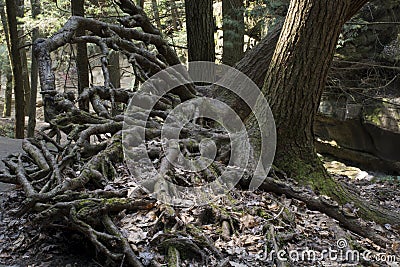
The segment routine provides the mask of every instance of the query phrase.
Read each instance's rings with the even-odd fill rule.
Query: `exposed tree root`
[[[400,216],[398,212],[389,210],[378,206],[365,200],[349,188],[337,181],[329,175],[316,155],[310,158],[309,162],[305,162],[294,154],[289,158],[289,153],[279,160],[282,175],[279,176],[285,179],[288,175],[285,173],[290,173],[289,177],[293,177],[297,184],[308,186],[319,195],[324,195],[329,197],[338,203],[340,206],[345,207],[349,210],[348,214],[354,214],[351,216],[359,217],[367,221],[374,221],[383,225],[384,224],[398,225],[400,221]]]
[[[268,177],[264,182],[260,188],[262,190],[273,192],[280,194],[284,194],[289,197],[303,201],[309,209],[324,213],[340,222],[342,226],[364,237],[368,238],[381,246],[385,247],[390,242],[378,233],[371,229],[367,222],[358,217],[350,207],[346,207],[346,205],[340,205],[335,201],[326,196],[319,196],[309,189],[302,187],[297,187],[273,178]]]

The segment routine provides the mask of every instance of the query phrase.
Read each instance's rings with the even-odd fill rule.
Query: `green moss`
[[[368,108],[367,106],[363,112],[363,116],[364,120],[375,125],[383,128],[387,128],[391,123],[396,123],[396,121],[399,129],[400,127],[400,113],[389,104],[385,102],[381,102],[380,101],[379,106],[372,108]],[[382,101],[391,101],[388,99],[382,99]]]
[[[269,219],[271,218],[270,214],[269,214],[264,210],[266,209],[260,208],[258,209],[257,210],[256,214],[261,217],[265,219]]]
[[[278,166],[282,170],[289,175],[288,176],[296,180],[300,185],[305,186],[310,186],[314,190],[322,191],[326,186],[326,180],[330,178],[328,174],[325,170],[322,164],[319,159],[315,156],[317,158],[311,159],[307,162],[294,156],[289,159],[285,158]]]
[[[180,265],[180,256],[179,252],[174,246],[170,246],[169,248],[168,246],[168,266],[175,267],[179,267]]]
[[[0,124],[0,136],[8,137],[10,138],[14,138],[14,127],[12,123],[3,123],[5,124]]]
[[[87,217],[88,213],[89,215],[90,213],[93,209],[90,207],[86,207],[81,209],[77,212],[77,216],[82,218]]]
[[[372,110],[366,111],[364,115],[364,119],[367,121],[372,123],[378,126],[382,125],[381,124],[382,115],[382,108],[379,107]]]
[[[219,177],[219,175],[217,170],[218,169],[214,167],[212,163],[208,168],[208,169],[215,177]]]
[[[335,200],[340,204],[344,204],[349,202],[349,193],[343,189],[341,185],[330,176],[325,169],[322,163],[319,159],[315,153],[315,157],[310,156],[308,161],[306,161],[294,156],[288,157],[290,156],[285,157],[284,163],[277,165],[286,172],[288,176],[294,179],[298,182],[300,186],[306,186],[310,187],[313,191],[320,195],[325,195],[331,197]]]
[[[196,141],[192,139],[190,139],[189,138],[188,145],[190,148],[194,148],[196,145]]]
[[[78,209],[81,209],[88,206],[92,206],[96,204],[95,203],[93,200],[83,199],[85,200],[81,200],[79,203]]]
[[[106,199],[102,199],[101,201],[102,205],[111,206],[121,205],[125,205],[129,203],[130,200],[126,199],[118,198],[108,198]]]

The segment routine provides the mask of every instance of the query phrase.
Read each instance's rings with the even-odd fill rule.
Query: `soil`
[[[388,247],[381,247],[368,240],[343,229],[338,222],[322,213],[308,210],[303,202],[264,192],[233,191],[231,194],[206,207],[175,210],[182,223],[198,230],[222,253],[226,266],[273,266],[274,262],[269,259],[273,249],[271,231],[273,231],[280,249],[302,252],[309,250],[320,252],[329,248],[345,252],[352,250],[362,252],[371,250],[372,255],[383,255],[396,257],[396,261],[367,261],[363,259],[359,261],[331,259],[327,257],[316,261],[305,260],[288,262],[289,266],[385,266],[398,267],[400,256],[400,229],[395,229],[390,225],[381,226],[370,222],[369,226],[391,241]],[[7,192],[7,200],[1,207],[8,211],[3,215],[0,226],[0,262],[9,266],[103,266],[99,263],[101,256],[93,254],[93,247],[81,235],[53,225],[46,228],[37,228],[30,214],[17,218],[11,214],[19,207],[23,197],[21,189],[16,190]],[[326,165],[332,174],[338,179],[352,187],[367,199],[378,199],[381,205],[400,211],[400,198],[398,194],[400,183],[397,177],[387,176],[368,172],[326,159]],[[129,241],[142,262],[149,263],[148,258],[155,258],[161,265],[166,263],[165,251],[157,245],[157,235],[150,234],[154,225],[154,221],[164,221],[165,206],[159,204],[149,211],[140,211],[135,213],[121,214],[118,226]],[[182,259],[182,266],[219,266],[221,261],[212,257],[206,262],[202,263],[198,258],[191,257]],[[221,226],[217,218],[222,215],[230,219],[230,225],[234,230],[228,238],[221,235]],[[128,182],[122,178],[111,186],[117,188]],[[339,242],[344,240],[346,247],[338,250]],[[158,238],[168,233],[158,233]]]

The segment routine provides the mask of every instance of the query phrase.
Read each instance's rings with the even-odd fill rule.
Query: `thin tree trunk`
[[[208,61],[215,62],[215,54],[214,31],[213,6],[213,0],[185,0],[186,24],[187,32],[188,54],[188,61]]]
[[[22,77],[22,67],[20,59],[19,46],[19,41],[17,27],[17,6],[15,0],[6,0],[7,15],[8,21],[9,30],[11,47],[11,59],[13,74],[14,85],[15,99],[15,115],[16,113],[15,137],[19,139],[24,139],[24,126],[25,122],[24,109],[24,94],[23,81],[18,77]]]
[[[117,51],[112,51],[110,54],[109,64],[108,67],[109,67],[110,81],[114,88],[120,88],[120,81],[121,77],[120,73],[120,69],[119,52]]]
[[[21,59],[20,57],[22,68],[22,77],[24,89],[24,98],[25,102],[24,109],[25,115],[28,115],[29,111],[31,90],[30,83],[30,78],[28,66],[28,60],[25,48],[21,49],[20,50]],[[24,46],[25,45],[24,38],[20,39],[20,47]],[[22,36],[24,31],[20,29],[19,33],[20,32],[19,36]]]
[[[2,64],[5,66],[4,73],[6,77],[6,87],[4,95],[5,99],[4,107],[3,112],[3,117],[10,117],[11,115],[12,101],[12,80],[11,59],[11,50],[9,36],[8,25],[7,18],[4,6],[5,6],[4,1],[0,0],[0,13],[1,21],[3,28],[4,31],[7,48],[8,54],[8,64],[6,63]]]
[[[78,94],[81,94],[85,88],[89,87],[89,73],[88,62],[87,47],[86,43],[79,43],[75,46],[77,46],[76,61],[78,77]],[[73,16],[79,16],[84,17],[85,12],[84,7],[84,0],[71,0],[71,7]],[[80,101],[79,104],[80,109],[87,111],[89,110],[89,101]],[[85,30],[77,30],[76,36],[81,36],[85,35]]]
[[[20,58],[22,69],[22,78],[24,90],[24,96],[25,102],[24,109],[25,115],[29,115],[28,114],[30,99],[30,83],[29,72],[28,68],[27,57],[25,48],[22,48],[18,51],[20,51]],[[22,0],[17,0],[17,18],[22,19],[24,18],[24,1]],[[24,30],[22,26],[18,26],[19,46],[20,47],[24,47],[25,43]]]
[[[108,66],[109,68],[110,82],[114,88],[120,88],[120,82],[121,78],[120,69],[119,52],[117,51],[113,51],[110,53],[109,60],[109,64]],[[115,103],[113,103],[112,112],[112,116],[116,116],[117,115],[118,105]]]
[[[160,18],[159,11],[158,7],[157,0],[153,0],[151,1],[152,3],[152,7],[155,21],[158,29],[161,31],[162,29]]]
[[[137,3],[136,4],[142,9],[144,9],[144,4],[145,0],[137,0]]]
[[[169,1],[171,10],[171,14],[174,30],[174,31],[178,31],[179,26],[182,25],[181,22],[178,11],[175,1],[176,0],[171,0]]]
[[[243,14],[244,10],[244,5],[243,0],[223,0],[222,3],[223,29],[223,52],[222,61],[224,64],[232,66],[242,58],[244,54],[244,34],[245,30],[244,23],[244,18]]]
[[[34,137],[34,132],[36,125],[36,107],[37,97],[38,75],[38,65],[36,57],[34,56],[33,47],[32,50],[31,73],[31,91],[29,108],[28,137]],[[32,14],[32,18],[35,19],[40,14],[41,10],[40,4],[39,0],[31,0]],[[32,44],[39,36],[39,28],[34,28],[32,32]]]
[[[3,117],[9,117],[11,116],[12,104],[12,92],[13,82],[12,75],[12,71],[10,67],[7,67],[5,74],[6,76],[6,87],[4,97],[5,95],[5,102],[3,112]]]
[[[9,33],[8,29],[7,16],[6,16],[4,0],[0,0],[0,10],[1,22],[3,27],[6,43],[9,53],[10,55],[10,46]]]

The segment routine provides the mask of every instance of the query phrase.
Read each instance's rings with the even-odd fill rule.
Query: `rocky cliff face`
[[[340,159],[353,162],[366,168],[380,171],[400,173],[400,110],[396,103],[400,102],[400,98],[391,98],[390,101],[365,101],[365,99],[357,99],[358,101],[351,97],[329,97],[329,94],[323,98],[320,107],[320,113],[315,122],[314,127],[314,132],[317,138],[324,141],[333,141],[334,146],[323,143],[316,144],[320,153],[330,154]]]
[[[338,146],[349,149],[371,154],[383,160],[400,161],[400,154],[399,150],[400,146],[400,133],[384,129],[368,122],[364,122],[359,119],[354,119],[340,120],[325,116],[318,116],[315,125],[314,131],[316,135],[323,140],[329,141],[334,140]]]

